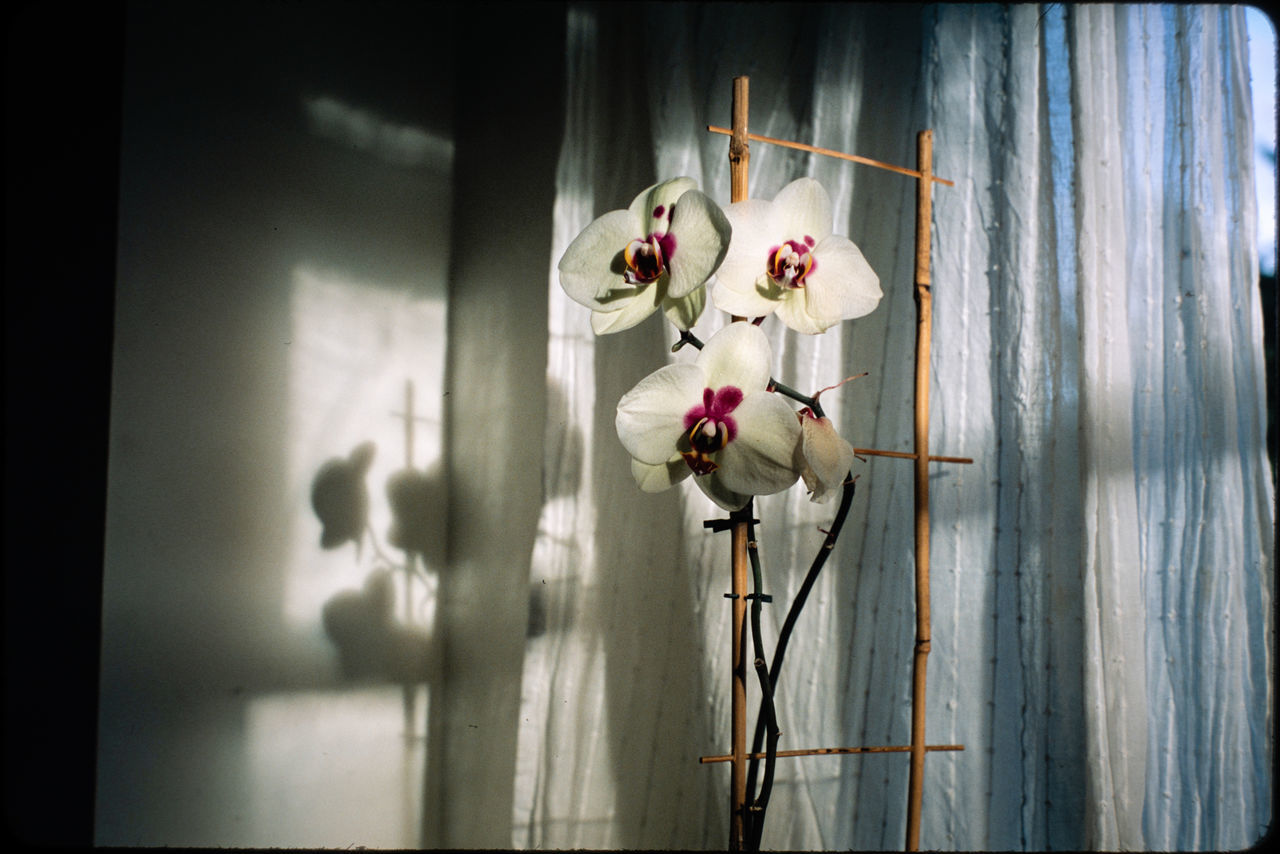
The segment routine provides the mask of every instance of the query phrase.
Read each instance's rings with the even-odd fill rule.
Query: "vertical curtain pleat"
[[[914,166],[916,131],[935,129],[935,172],[956,186],[934,185],[932,452],[974,458],[974,464],[931,466],[933,624],[927,741],[965,744],[965,751],[928,754],[921,847],[947,849],[1206,848],[1247,846],[1270,819],[1270,658],[1274,512],[1267,466],[1243,19],[1238,10],[1159,7],[580,4],[569,7],[565,126],[549,279],[548,410],[544,504],[533,560],[534,607],[524,665],[514,844],[520,847],[722,848],[727,838],[728,769],[696,758],[729,750],[729,541],[701,524],[724,515],[690,484],[653,496],[636,490],[612,426],[616,400],[645,374],[692,353],[670,354],[674,333],[657,319],[617,335],[593,337],[587,311],[561,292],[553,265],[581,228],[654,181],[689,174],[711,197],[728,204],[727,138],[704,130],[729,123],[731,78],[751,76],[751,130]],[[876,457],[855,464],[859,490],[843,536],[797,625],[777,694],[784,748],[908,743],[913,609],[910,462]],[[807,393],[869,371],[822,398],[829,415],[855,446],[910,451],[915,183],[899,175],[752,142],[751,193],[768,198],[793,178],[812,174],[832,191],[837,231],[851,236],[880,276],[885,298],[873,314],[811,338],[766,322],[778,378]],[[903,845],[908,764],[902,753],[780,760],[764,838],[766,849],[895,849]],[[768,650],[834,510],[794,489],[756,501],[766,594],[763,629]],[[704,340],[725,322],[711,307],[695,329]]]
[[[1257,258],[1246,236],[1255,229],[1247,68],[1243,66],[1243,19],[1228,10],[1151,7],[1128,10],[1119,18],[1126,46],[1128,111],[1143,127],[1126,153],[1126,200],[1135,228],[1128,247],[1135,384],[1135,451],[1148,635],[1146,651],[1151,728],[1147,768],[1145,845],[1162,850],[1242,848],[1256,841],[1270,817],[1270,650],[1274,543],[1271,489],[1265,464],[1262,368],[1257,348],[1260,313],[1257,291]]]
[[[1076,266],[1080,329],[1080,471],[1084,536],[1082,574],[1084,627],[1087,832],[1090,846],[1106,850],[1143,848],[1141,827],[1146,747],[1145,624],[1142,606],[1131,408],[1133,391],[1125,263],[1127,248],[1120,141],[1124,132],[1118,99],[1120,93],[1114,7],[1084,6],[1073,9],[1069,18],[1076,170]]]
[[[1078,447],[1074,430],[1062,430],[1076,415],[1074,303],[1064,298],[1058,259],[1050,101],[1046,39],[1054,34],[1038,8],[939,7],[937,19],[928,23],[929,125],[937,130],[938,173],[958,179],[957,188],[939,188],[935,195],[935,368],[940,406],[931,443],[976,457],[975,466],[943,470],[931,495],[934,518],[951,522],[940,532],[935,522],[933,565],[950,569],[934,592],[936,635],[955,638],[953,686],[938,681],[939,703],[956,702],[966,745],[989,745],[986,756],[966,755],[960,767],[973,770],[983,787],[969,786],[953,771],[950,789],[969,806],[953,812],[982,816],[966,834],[984,847],[1003,849],[1081,847],[1081,685],[1079,557]],[[955,603],[952,621],[939,622],[939,597],[948,588]]]

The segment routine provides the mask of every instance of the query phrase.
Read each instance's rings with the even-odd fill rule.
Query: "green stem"
[[[754,654],[754,664],[762,691],[761,709],[757,719],[757,732],[762,725],[767,727],[768,741],[764,779],[759,797],[752,799],[758,759],[750,759],[747,789],[749,805],[745,825],[746,847],[748,851],[758,851],[773,779],[778,737],[780,733],[777,723],[772,682],[766,663],[760,621],[762,605],[764,601],[762,573],[755,535],[754,522],[748,522],[748,552],[753,573],[754,594],[751,613],[751,625]]]
[[[844,484],[841,501],[837,513],[820,549],[811,566],[781,629],[770,671],[771,678],[776,685],[791,632],[807,597],[819,573],[833,549],[848,514],[856,488],[856,483],[850,471]]]
[[[804,395],[797,391],[771,378],[770,378],[768,387],[772,390],[776,391],[801,403],[810,408],[815,416],[819,418],[825,417],[825,414],[817,398]]]
[[[761,792],[756,801],[757,808],[748,813],[755,816],[751,825],[755,833],[747,839],[754,844],[753,849],[757,851],[772,783],[772,762],[775,758],[777,737],[774,710],[773,693],[777,685],[790,636],[817,577],[834,547],[848,514],[856,489],[855,482],[850,471],[844,485],[840,504],[832,524],[818,553],[815,557],[789,610],[779,634],[768,676],[770,688],[762,699],[761,711],[757,717],[750,753],[760,754],[765,734],[766,718],[770,726],[770,744],[766,758],[765,778],[761,785]],[[748,768],[747,791],[753,793],[758,767],[758,759],[751,759]],[[755,541],[749,528],[749,541]],[[750,556],[759,561],[753,550]]]

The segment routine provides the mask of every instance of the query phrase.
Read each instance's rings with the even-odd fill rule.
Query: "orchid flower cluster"
[[[659,309],[681,332],[681,342],[701,347],[695,361],[660,367],[623,396],[617,407],[616,430],[632,461],[632,473],[641,490],[658,493],[689,477],[716,505],[731,511],[743,509],[755,495],[780,493],[802,478],[814,501],[829,501],[848,475],[855,453],[812,399],[793,393],[786,396],[811,404],[794,410],[769,372],[773,353],[759,323],[770,314],[798,333],[819,334],[843,321],[871,313],[882,297],[878,277],[850,238],[833,233],[833,208],[826,190],[812,177],[788,183],[773,200],[747,199],[722,208],[696,188],[695,180],[682,176],[644,189],[626,210],[611,211],[592,222],[571,242],[559,263],[560,283],[569,297],[590,309],[595,334],[612,334],[637,325]],[[731,315],[756,321],[729,323],[703,345],[690,331],[706,307],[708,292],[715,307]]]

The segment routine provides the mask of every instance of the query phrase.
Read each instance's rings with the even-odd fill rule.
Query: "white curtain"
[[[724,515],[689,483],[658,496],[639,492],[612,427],[615,403],[637,380],[671,360],[672,330],[659,319],[601,339],[558,286],[554,266],[570,240],[595,216],[624,206],[649,182],[686,174],[722,204],[729,201],[727,139],[704,128],[728,124],[732,77],[750,76],[750,130],[913,167],[917,130],[934,129],[935,172],[955,184],[934,189],[933,453],[974,458],[973,465],[935,464],[931,471],[933,645],[928,668],[928,742],[965,747],[927,756],[922,849],[1220,849],[1250,846],[1270,823],[1274,503],[1267,459],[1244,20],[1241,7],[608,4],[570,6],[566,42],[566,114],[550,255],[545,495],[532,562],[535,616],[523,667],[513,844],[518,847],[722,848],[728,839],[728,766],[698,764],[698,756],[729,752],[729,540],[701,523]],[[783,748],[907,744],[913,614],[910,462],[874,456],[854,466],[860,479],[851,517],[798,625],[777,690]],[[767,323],[778,379],[810,392],[868,370],[822,400],[842,433],[858,447],[910,450],[914,181],[892,173],[753,142],[751,193],[768,199],[790,179],[812,174],[832,192],[837,226],[864,250],[887,294],[877,311],[813,339]],[[769,849],[894,849],[903,846],[908,763],[904,754],[781,759],[762,844]],[[765,580],[767,649],[834,512],[795,489],[756,501]],[[711,309],[695,329],[704,339],[724,322]]]

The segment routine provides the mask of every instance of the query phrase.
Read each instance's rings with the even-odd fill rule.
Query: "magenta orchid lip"
[[[769,253],[768,270],[769,277],[780,286],[788,288],[803,288],[806,278],[815,266],[815,259],[810,251],[814,242],[812,237],[806,235],[803,242],[791,240],[771,249]]]
[[[702,404],[688,409],[683,419],[686,432],[681,443],[677,445],[680,454],[696,476],[710,474],[720,467],[711,456],[726,447],[737,435],[737,425],[731,414],[741,403],[744,398],[743,390],[731,385],[726,385],[718,389],[704,388]]]
[[[623,275],[629,284],[647,284],[655,281],[667,271],[667,265],[676,252],[676,238],[668,232],[663,234],[653,233],[644,238],[631,241],[623,250],[624,261],[627,268]]]

